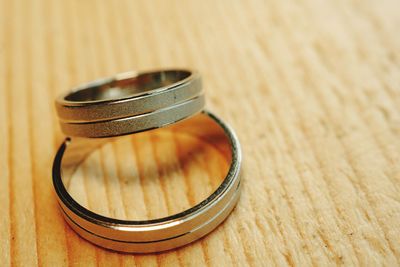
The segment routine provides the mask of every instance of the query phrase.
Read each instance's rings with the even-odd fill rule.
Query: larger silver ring
[[[181,122],[172,126],[183,132],[187,131],[209,141],[226,143],[229,150],[230,167],[227,175],[219,187],[206,199],[197,205],[185,211],[172,216],[153,220],[139,221],[120,220],[99,215],[85,208],[76,202],[68,193],[63,183],[63,179],[67,179],[77,165],[97,147],[110,140],[110,138],[100,139],[89,139],[85,138],[67,139],[62,145],[56,155],[53,166],[53,182],[64,217],[70,226],[82,237],[100,246],[117,251],[130,252],[153,252],[171,249],[187,244],[207,234],[219,225],[231,212],[238,200],[240,189],[241,152],[239,142],[232,129],[210,112],[203,113]]]

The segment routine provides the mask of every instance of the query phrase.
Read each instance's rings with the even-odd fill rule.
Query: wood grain
[[[0,211],[0,266],[239,266],[293,265],[400,266],[400,91],[400,36],[398,32],[400,21],[399,2],[394,0],[336,1],[310,0],[288,1],[104,1],[0,0]],[[51,183],[51,164],[57,148],[64,138],[57,124],[53,101],[58,94],[77,84],[123,71],[151,69],[163,67],[194,67],[203,74],[208,108],[221,116],[235,128],[243,145],[245,162],[242,197],[231,217],[214,232],[198,242],[177,250],[154,255],[124,255],[100,249],[79,238],[64,222],[58,210]],[[147,198],[141,185],[143,206],[136,205],[129,216],[152,216],[168,211],[167,201]],[[113,158],[116,164],[125,164],[117,156],[124,146],[114,145],[99,152],[97,158],[107,165]],[[162,150],[142,151],[135,156],[139,173],[148,164],[154,164],[143,153],[165,157]],[[162,183],[150,190],[167,190],[170,186],[183,187],[182,178],[189,170],[181,169],[172,176],[173,184]],[[193,186],[185,203],[178,203],[171,197],[165,198],[173,204],[187,205],[194,202],[199,191]],[[209,175],[218,176],[218,163],[210,168]],[[90,197],[88,201],[104,209],[106,203],[98,203]],[[144,207],[153,209],[152,214],[145,213]],[[171,146],[171,142],[165,140],[162,145]],[[149,138],[171,138],[167,135]],[[115,155],[110,158],[111,149]]]
[[[117,138],[95,150],[77,167],[72,164],[70,172],[72,176],[64,175],[64,183],[67,189],[76,201],[85,207],[101,215],[124,220],[145,220],[166,217],[186,210],[201,202],[214,192],[227,174],[230,162],[224,152],[213,145],[189,133],[169,128],[160,129]],[[227,141],[224,137],[222,141],[227,145]]]

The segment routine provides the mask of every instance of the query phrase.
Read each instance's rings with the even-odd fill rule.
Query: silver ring
[[[151,112],[124,118],[105,121],[82,123],[74,123],[60,122],[62,131],[68,136],[75,136],[95,138],[98,137],[108,137],[124,135],[162,127],[190,117],[202,111],[204,107],[205,103],[204,95],[201,95],[181,103]]]
[[[146,113],[161,109],[178,104],[198,96],[202,94],[202,88],[200,76],[198,72],[187,70],[162,70],[158,71],[144,72],[139,73],[133,72],[122,73],[110,78],[101,79],[79,86],[56,100],[56,108],[60,121],[67,123],[71,123],[105,121],[129,117]]]
[[[56,155],[53,166],[53,183],[61,209],[66,220],[75,231],[84,238],[100,246],[117,251],[145,253],[167,250],[187,244],[207,234],[220,224],[231,212],[238,200],[240,191],[241,151],[239,141],[231,128],[210,112],[204,112],[189,119],[170,126],[180,131],[187,131],[211,142],[223,141],[229,147],[230,153],[229,158],[231,162],[228,173],[219,187],[206,199],[197,205],[183,212],[167,217],[153,220],[137,221],[120,220],[99,215],[85,208],[76,202],[68,193],[63,183],[63,179],[68,179],[68,177],[76,167],[90,152],[112,138],[96,139],[79,138],[75,139],[67,139],[61,146]]]

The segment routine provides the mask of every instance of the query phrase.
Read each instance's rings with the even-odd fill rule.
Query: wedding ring
[[[159,219],[136,221],[115,219],[97,214],[87,209],[76,202],[66,190],[63,181],[69,178],[80,163],[94,150],[113,138],[99,138],[95,139],[83,138],[67,138],[57,152],[53,166],[53,183],[63,215],[68,223],[79,235],[93,243],[106,248],[117,251],[142,253],[168,250],[174,248],[185,245],[198,239],[215,229],[230,213],[237,202],[240,192],[241,151],[239,142],[233,130],[217,117],[209,112],[203,111],[202,113],[170,126],[174,130],[181,132],[187,132],[215,145],[220,150],[228,151],[227,156],[230,163],[230,167],[226,176],[219,187],[207,198],[200,203],[189,209],[177,214]]]
[[[151,112],[124,118],[105,121],[90,122],[84,123],[72,123],[60,122],[61,128],[64,133],[69,136],[92,137],[105,137],[118,136],[162,127],[182,120],[202,111],[205,103],[204,95],[201,95],[181,103]]]
[[[56,108],[60,121],[67,123],[71,123],[105,121],[129,117],[155,111],[161,109],[175,105],[196,97],[202,94],[202,88],[200,76],[198,72],[187,70],[162,70],[158,71],[144,72],[139,73],[133,72],[122,73],[110,78],[101,79],[79,86],[56,100]]]

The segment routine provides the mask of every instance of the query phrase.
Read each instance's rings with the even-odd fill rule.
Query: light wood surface
[[[123,266],[268,266],[277,265],[312,266],[342,265],[349,266],[400,266],[400,51],[400,3],[394,0],[373,1],[369,0],[333,1],[318,0],[278,1],[102,1],[0,0],[0,266]],[[203,75],[208,107],[232,125],[239,135],[244,151],[244,179],[242,195],[237,208],[222,226],[200,241],[175,251],[151,255],[124,255],[100,249],[81,239],[65,224],[58,210],[51,183],[51,167],[54,154],[64,137],[57,124],[53,101],[58,94],[77,84],[126,70],[142,70],[162,67],[189,67],[198,69]],[[144,196],[144,208],[163,212],[165,201],[146,200]],[[156,144],[170,145],[167,133],[162,142]],[[181,181],[175,176],[176,187],[183,186]],[[150,146],[155,140],[141,140]],[[108,158],[100,153],[99,157],[106,163]],[[200,192],[192,188],[192,195]],[[159,184],[161,189],[169,185]],[[154,156],[157,152],[147,151]]]

